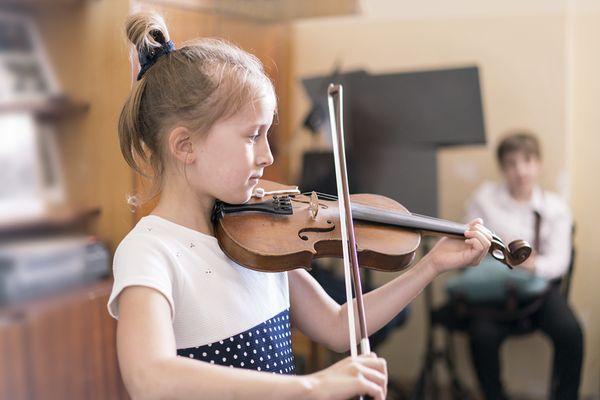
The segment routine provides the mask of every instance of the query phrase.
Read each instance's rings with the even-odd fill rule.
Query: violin
[[[216,236],[223,251],[239,264],[252,269],[267,272],[280,272],[300,268],[311,269],[313,259],[325,257],[342,258],[342,243],[339,219],[340,212],[336,196],[314,192],[301,192],[295,187],[265,180],[260,180],[250,201],[244,204],[234,205],[217,201],[213,212]],[[359,265],[365,268],[389,272],[402,270],[411,264],[419,247],[423,234],[463,237],[468,227],[463,224],[411,213],[397,201],[384,196],[373,194],[352,194],[350,200],[356,238]],[[506,246],[498,235],[492,235],[492,242],[489,252],[497,260],[511,268],[525,261],[531,253],[531,247],[525,240],[515,240]]]
[[[215,228],[215,234],[224,253],[239,264],[255,270],[270,272],[286,271],[298,268],[310,269],[313,259],[323,257],[341,257],[344,261],[344,267],[351,357],[357,356],[357,345],[351,285],[355,289],[360,335],[360,351],[364,356],[370,353],[359,266],[384,271],[396,271],[407,267],[414,259],[423,233],[464,237],[467,226],[462,224],[410,213],[407,209],[393,199],[373,194],[349,194],[342,120],[342,86],[331,84],[328,89],[328,97],[338,196],[312,192],[301,192],[296,188],[264,180],[260,181],[250,201],[236,205],[216,202],[212,217]],[[525,261],[531,253],[531,246],[523,240],[516,240],[505,246],[499,237],[494,235],[490,249],[491,255],[511,268]]]

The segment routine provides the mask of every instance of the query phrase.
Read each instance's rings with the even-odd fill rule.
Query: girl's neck
[[[157,205],[151,213],[186,227],[214,237],[213,227],[211,221],[211,215],[215,199],[210,196],[196,193],[187,186],[179,186],[179,190],[167,184],[161,193],[160,199]]]

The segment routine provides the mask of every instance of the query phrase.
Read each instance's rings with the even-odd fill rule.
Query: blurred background
[[[493,148],[508,129],[526,128],[535,132],[541,141],[543,160],[542,187],[560,194],[570,205],[577,228],[574,242],[577,253],[568,297],[585,330],[585,353],[580,394],[586,399],[600,399],[600,302],[595,291],[600,278],[600,248],[594,235],[599,232],[596,205],[600,204],[600,112],[600,3],[592,0],[419,1],[391,0],[0,0],[0,399],[102,399],[127,398],[118,373],[114,340],[115,324],[106,313],[113,250],[138,220],[151,209],[151,203],[132,212],[126,198],[145,186],[126,165],[120,153],[116,127],[119,111],[137,75],[123,31],[126,16],[141,8],[161,11],[177,46],[195,37],[214,36],[225,38],[259,57],[275,84],[280,108],[271,138],[275,161],[264,178],[291,184],[322,182],[332,175],[327,154],[331,150],[324,102],[326,83],[335,79],[347,85],[346,119],[351,163],[357,164],[353,188],[388,195],[415,211],[462,222],[465,202],[481,181],[500,179]],[[386,358],[400,398],[410,398],[431,346],[428,335],[443,343],[443,332],[429,331],[430,302],[421,296],[412,304],[410,319],[387,335],[377,352]],[[543,335],[536,333],[509,339],[503,347],[505,384],[516,399],[547,399],[553,348]],[[464,334],[452,335],[456,372],[471,398],[480,398]],[[293,343],[302,371],[309,372],[327,365],[333,356],[297,332]],[[442,363],[435,370],[439,398],[451,398],[450,381]],[[426,297],[437,305],[445,300],[442,277],[434,282]],[[393,274],[373,273],[369,279],[377,286],[391,279]]]

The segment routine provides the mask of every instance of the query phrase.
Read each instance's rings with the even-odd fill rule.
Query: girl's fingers
[[[465,232],[465,236],[469,239],[475,239],[480,242],[481,246],[480,250],[484,248],[489,248],[490,244],[491,246],[491,240],[482,232],[477,230],[475,231],[469,231]]]
[[[493,238],[493,235],[491,231],[486,227],[483,225],[477,225],[476,227],[478,231],[482,232],[490,242]]]
[[[474,220],[469,223],[468,226],[469,227],[468,231],[479,231],[483,232],[486,237],[491,241],[493,238],[493,232],[481,223],[477,222],[482,220],[481,219],[475,220]]]
[[[360,372],[360,376],[365,378],[374,383],[380,387],[385,391],[387,384],[387,377],[381,372],[374,369],[363,367]]]
[[[472,249],[479,253],[474,263],[479,264],[487,254],[487,251],[491,245],[491,241],[480,231],[469,231],[464,234],[467,238],[466,243],[472,247]]]
[[[367,355],[362,355],[356,358],[356,360],[359,364],[379,371],[383,373],[387,373],[387,362],[382,358],[377,357],[374,353]]]
[[[474,238],[466,240],[468,244],[472,246],[475,250],[479,252],[479,254],[476,259],[473,260],[473,264],[471,265],[478,265],[483,259],[486,255],[487,253],[483,251],[483,248],[478,248],[481,246],[481,242]]]
[[[469,222],[468,224],[469,226],[473,226],[479,224],[479,225],[483,225],[483,219],[481,218],[475,218],[475,219]]]
[[[482,228],[484,228],[484,232],[488,240],[491,242],[493,241],[493,234],[490,230],[485,227]]]
[[[373,382],[365,378],[361,378],[356,380],[357,388],[357,392],[361,395],[367,395],[371,397],[376,400],[385,400],[386,393],[384,391],[380,386]]]
[[[387,391],[387,363],[384,358],[379,358],[373,353],[357,358],[359,370],[359,374],[363,377],[379,386],[383,390],[384,398]]]
[[[483,248],[481,242],[474,238],[471,238],[466,240],[466,243],[470,245],[473,249],[477,251],[481,251]]]
[[[368,377],[370,380],[383,385],[387,380],[386,372],[386,368],[378,367],[380,368],[372,368],[362,365],[358,368],[360,368],[360,373]]]

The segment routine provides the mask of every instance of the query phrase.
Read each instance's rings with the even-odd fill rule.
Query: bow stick
[[[330,84],[328,91],[328,100],[334,155],[339,208],[340,212],[340,225],[343,248],[343,256],[348,317],[351,356],[356,358],[356,332],[354,314],[354,306],[352,295],[350,278],[352,274],[357,303],[360,332],[360,346],[361,354],[370,354],[370,345],[367,332],[357,252],[357,248],[349,194],[343,130],[343,89],[341,85]]]

